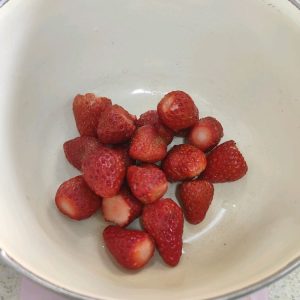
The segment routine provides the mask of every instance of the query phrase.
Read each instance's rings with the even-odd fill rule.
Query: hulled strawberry
[[[166,175],[169,181],[176,181],[188,179],[197,176],[205,169],[206,165],[206,156],[201,150],[194,146],[187,144],[175,145],[169,152],[167,156],[163,162],[162,168]]]
[[[90,189],[84,180],[82,176],[78,176],[68,180],[61,184],[57,191],[55,198],[55,202],[58,209],[65,215],[75,220],[80,220],[85,219],[89,217],[93,214],[100,208],[101,202],[101,198],[94,194]]]
[[[168,188],[168,185],[166,177],[162,170],[160,170],[157,166],[153,165],[146,165],[142,166],[130,166],[127,171],[127,181],[130,188],[133,194],[142,202],[146,204],[151,203],[161,198],[166,192]]]
[[[149,110],[141,115],[139,119],[138,119],[136,123],[138,127],[140,127],[146,125],[151,125],[157,129],[158,133],[163,139],[166,143],[166,144],[170,144],[172,142],[174,135],[173,131],[164,125],[163,124],[159,118],[158,114],[156,110]]]
[[[164,96],[159,103],[157,107],[157,111],[160,119],[163,123],[165,125],[169,128],[176,132],[180,131],[180,130],[188,128],[194,125],[197,121],[199,117],[199,113],[197,108],[194,102],[190,96],[186,93],[182,91],[172,91]]]
[[[145,266],[149,261],[152,257],[154,253],[155,247],[154,243],[151,237],[147,233],[142,231],[125,229],[121,227],[117,226],[108,226],[103,232],[103,238],[106,246],[109,251],[118,263],[121,266],[127,269],[137,270]]]
[[[197,147],[204,152],[210,151],[212,149],[218,144],[223,136],[223,128],[219,121],[212,117],[206,117],[199,120],[193,127],[190,131],[187,139],[189,144],[191,144]]]
[[[118,105],[113,105],[105,110],[101,115],[101,117],[99,120],[97,130],[98,137],[101,143],[108,144],[116,144],[123,143],[129,140],[133,134],[136,128],[135,123],[136,117],[130,114],[122,107]]]
[[[75,120],[79,133],[83,136],[97,136],[97,127],[99,119],[104,110],[112,105],[112,103],[110,99],[103,97],[96,97],[93,93],[88,93],[84,95],[78,95],[74,98],[73,105],[73,112]]]
[[[219,183],[226,182],[235,181],[243,177],[247,173],[248,167],[246,162],[243,156],[237,147],[235,141],[231,140],[219,145],[215,148],[208,154],[207,159],[207,166],[205,170],[201,176],[202,179],[207,180],[213,183]]]
[[[173,200],[169,199],[162,199],[151,204],[145,205],[142,215],[142,224],[145,230],[152,236],[155,241],[156,245],[161,256],[166,263],[171,266],[176,266],[179,262],[182,252],[182,245],[183,223],[183,214],[181,209]]]
[[[136,160],[139,160],[143,162],[153,163],[157,162],[161,160],[166,156],[167,152],[167,146],[165,142],[158,133],[157,129],[150,125],[144,125],[146,126],[139,127],[136,131],[131,141],[129,152],[130,157]]]
[[[101,147],[96,151],[91,154],[85,158],[82,165],[83,175],[85,180],[92,190],[98,195],[102,197],[112,197],[116,195],[119,191],[122,184],[125,176],[126,170],[124,159],[122,155],[118,152],[113,149],[106,147]]]
[[[204,219],[208,209],[212,201],[214,193],[214,189],[213,185],[209,182],[204,180],[192,180],[194,181],[183,182],[179,187],[179,195],[183,206],[183,210],[186,218],[189,223],[194,224],[198,224]]]
[[[85,156],[90,154],[97,149],[102,146],[102,145],[97,138],[90,136],[82,136],[70,140],[65,142],[63,145],[64,152],[67,159],[71,165],[72,165],[79,170],[81,170],[83,160]]]
[[[103,198],[102,203],[102,212],[105,220],[116,224],[122,227],[126,226],[132,222],[135,219],[141,215],[142,209],[142,205],[130,192],[127,187],[123,187],[118,194],[112,197],[107,198]]]

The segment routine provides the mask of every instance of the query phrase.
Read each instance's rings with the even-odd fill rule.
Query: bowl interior
[[[300,142],[298,138],[300,126],[300,13],[287,1],[244,1],[189,0],[185,1],[83,1],[43,2],[34,0],[25,4],[16,0],[7,3],[1,10],[0,42],[1,80],[0,99],[1,172],[0,183],[0,247],[23,266],[47,281],[74,292],[99,299],[151,299],[159,295],[160,299],[212,298],[243,288],[269,276],[299,256],[300,206],[298,184]],[[185,90],[193,97],[199,108],[201,116],[211,115],[220,119],[225,131],[224,140],[235,139],[249,164],[249,171],[246,177],[235,183],[215,185],[215,196],[205,221],[196,226],[185,223],[183,257],[177,268],[168,268],[157,255],[146,268],[138,272],[126,272],[114,264],[103,246],[101,233],[105,225],[100,214],[81,222],[70,221],[57,212],[53,199],[58,185],[63,181],[79,173],[66,162],[62,148],[63,141],[78,136],[71,111],[72,97],[78,93],[92,92],[109,97],[136,115],[155,108],[163,93],[179,89]],[[174,199],[175,184],[169,188],[168,195]]]

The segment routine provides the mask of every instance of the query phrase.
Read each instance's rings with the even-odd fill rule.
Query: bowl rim
[[[288,274],[300,266],[300,255],[278,270],[274,273],[254,283],[241,288],[232,292],[229,292],[219,296],[211,298],[206,298],[206,300],[232,300],[248,295],[257,291],[275,282]],[[28,269],[18,262],[4,250],[0,248],[0,257],[10,266],[23,275],[37,283],[43,286],[60,294],[69,296],[77,299],[90,300],[118,300],[115,298],[96,298],[87,296],[60,286],[51,282],[48,280],[34,273]],[[296,8],[300,10],[300,0],[289,0]],[[0,8],[6,4],[10,0],[0,0]]]
[[[300,9],[300,0],[288,0],[299,9]]]
[[[206,298],[206,300],[232,300],[248,295],[257,291],[275,282],[283,277],[287,275],[295,269],[300,267],[300,255],[274,273],[254,283],[241,288],[235,291],[229,292],[219,296],[210,298]],[[16,270],[21,274],[39,284],[60,294],[69,296],[77,299],[90,300],[117,300],[117,298],[97,298],[87,296],[60,286],[51,282],[48,280],[40,276],[35,274],[13,258],[5,251],[2,249],[0,249],[0,255],[3,260],[10,266]]]

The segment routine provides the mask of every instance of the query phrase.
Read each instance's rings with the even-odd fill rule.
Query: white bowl
[[[289,1],[231,0],[148,0],[32,1],[10,0],[0,11],[0,158],[1,164],[0,187],[0,247],[4,256],[23,273],[54,289],[83,298],[104,299],[223,299],[245,294],[264,285],[281,276],[299,264],[300,246],[300,203],[299,199],[300,139],[300,12]],[[164,92],[177,89],[186,90],[195,100],[202,116],[212,115],[220,119],[225,129],[224,141],[230,139],[236,140],[249,165],[248,175],[238,182],[215,185],[215,198],[204,222],[196,226],[185,224],[183,254],[180,264],[174,268],[167,267],[157,255],[145,269],[136,273],[126,272],[115,265],[108,257],[101,239],[101,232],[105,225],[99,214],[86,221],[78,222],[70,221],[57,211],[53,200],[58,184],[78,173],[66,162],[62,148],[64,141],[77,135],[71,109],[72,98],[76,93],[94,92],[99,95],[107,96],[137,115],[149,109],[154,109]],[[174,197],[172,188],[169,195]]]

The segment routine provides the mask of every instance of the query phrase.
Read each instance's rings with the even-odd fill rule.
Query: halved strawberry
[[[166,143],[166,144],[170,144],[172,142],[174,135],[173,131],[168,128],[165,126],[163,124],[160,120],[158,114],[156,110],[150,110],[140,115],[140,117],[136,123],[138,127],[141,127],[145,125],[151,125],[157,129],[158,133],[163,139]]]
[[[246,174],[248,170],[248,166],[243,156],[237,147],[235,141],[231,140],[219,145],[215,148],[208,154],[207,159],[207,166],[201,177],[202,179],[207,180],[213,183],[219,183],[226,182],[235,181],[241,178]]]
[[[167,152],[167,146],[165,142],[158,133],[157,129],[156,129],[151,125],[144,125],[146,126],[139,127],[136,131],[131,141],[129,152],[130,157],[136,160],[139,160],[143,162],[153,163],[157,162],[161,160],[166,156]]]
[[[116,144],[123,143],[129,140],[133,134],[136,128],[135,123],[136,117],[130,114],[122,107],[118,105],[113,105],[105,110],[101,115],[101,117],[99,120],[97,131],[98,137],[100,141],[105,144]]]
[[[212,201],[214,193],[214,189],[213,185],[209,182],[204,180],[192,180],[194,181],[183,182],[179,187],[179,195],[182,202],[183,208],[187,221],[192,224],[198,224],[204,219],[208,209]]]
[[[177,181],[181,180],[190,179],[198,175],[205,169],[206,165],[206,158],[204,153],[199,149],[194,146],[187,144],[175,145],[169,152],[162,164],[162,168],[166,175],[169,181]]]
[[[106,246],[109,251],[121,267],[134,270],[139,269],[145,266],[149,261],[152,257],[154,253],[155,247],[154,243],[152,239],[146,232],[135,230],[130,230],[117,226],[108,226],[103,232],[103,238]]]
[[[125,165],[124,158],[121,154],[113,149],[103,146],[98,149],[84,159],[82,166],[83,174],[85,180],[91,189],[98,195],[102,197],[112,197],[116,195],[119,191],[123,183],[126,171]]]
[[[166,192],[168,188],[167,180],[165,174],[157,166],[153,165],[146,165],[142,166],[130,166],[127,171],[127,178],[128,184],[133,194],[141,201],[146,204],[151,203],[161,198]]]
[[[68,180],[61,184],[57,191],[55,198],[55,202],[58,209],[65,215],[75,220],[80,220],[85,219],[89,217],[93,214],[100,208],[101,204],[101,198],[96,195],[90,190],[88,186],[85,182],[82,176],[78,176]]]
[[[197,121],[199,117],[199,113],[197,108],[194,102],[190,96],[186,93],[182,91],[172,91],[164,96],[159,103],[157,107],[157,111],[160,118],[164,125],[176,132],[180,131],[180,130],[188,128],[194,125]]]
[[[189,144],[196,146],[204,152],[210,151],[212,149],[218,144],[223,136],[223,128],[219,121],[212,117],[206,117],[199,120],[193,127],[190,131],[187,139]]]
[[[182,245],[183,223],[183,214],[181,208],[171,199],[163,199],[147,205],[144,208],[141,221],[144,228],[154,239],[159,252],[161,256],[166,263],[171,266],[176,266],[179,262],[182,252]]]
[[[75,119],[76,124],[80,135],[89,136],[97,136],[97,127],[99,119],[101,115],[104,110],[112,105],[112,103],[110,99],[103,97],[96,97],[93,93],[88,93],[84,95],[78,95],[74,98],[73,105],[73,111]]]
[[[123,187],[118,194],[112,197],[107,198],[103,198],[102,203],[102,212],[104,217],[106,221],[112,222],[122,227],[126,226],[129,224],[141,214],[142,210],[142,205],[130,192],[127,187]]]
[[[97,149],[102,146],[102,145],[97,138],[90,136],[82,136],[70,140],[65,142],[63,145],[65,155],[70,164],[72,165],[79,170],[81,170],[82,162],[85,156],[90,154]]]

